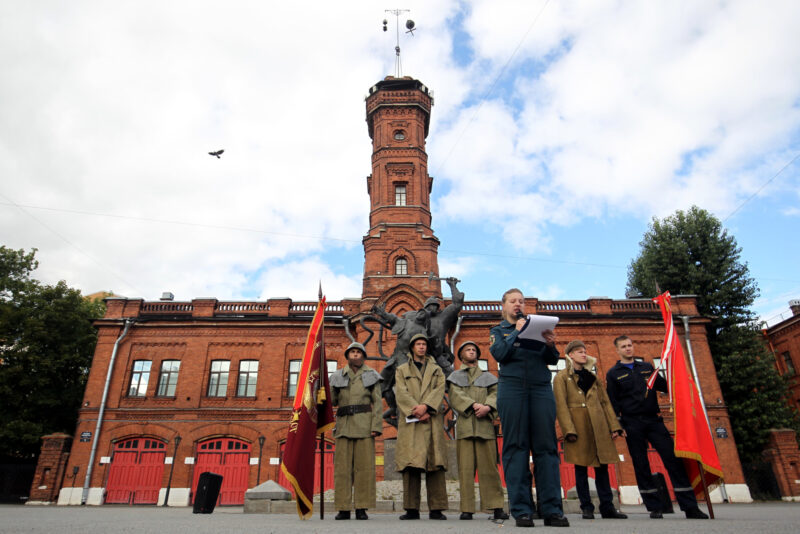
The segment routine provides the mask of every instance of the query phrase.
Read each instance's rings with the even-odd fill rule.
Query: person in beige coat
[[[401,520],[419,519],[421,475],[425,474],[430,519],[447,519],[442,512],[448,506],[445,478],[447,460],[443,422],[442,406],[445,390],[445,377],[443,371],[428,352],[428,338],[423,334],[417,334],[409,341],[410,352],[408,361],[395,370],[395,392],[398,414],[397,440],[395,452],[396,470],[403,475],[403,506],[407,513],[400,516]]]
[[[508,515],[503,511],[504,495],[497,465],[497,446],[494,422],[497,417],[497,387],[498,379],[490,373],[482,371],[477,364],[480,353],[479,347],[473,341],[464,341],[457,351],[458,358],[462,363],[461,368],[448,376],[449,390],[448,395],[451,407],[457,413],[456,430],[456,449],[459,473],[461,520],[471,520],[475,510],[475,491],[474,484],[476,469],[478,474],[481,507],[486,510],[493,510],[494,519],[508,519]]]
[[[364,364],[366,353],[362,344],[354,342],[345,349],[346,365],[333,373],[330,378],[332,404],[338,407],[336,415],[336,425],[333,433],[335,440],[334,471],[334,503],[337,510],[336,520],[350,519],[350,508],[354,503],[357,520],[367,520],[366,508],[375,508],[376,498],[374,438],[382,433],[382,416],[381,377],[377,372]]]
[[[618,462],[618,454],[613,440],[625,434],[615,415],[605,389],[593,371],[596,359],[587,355],[584,343],[580,341],[571,341],[565,350],[567,366],[556,375],[553,386],[556,403],[556,414],[564,440],[564,458],[566,462],[574,464],[577,491],[584,519],[594,519],[594,506],[591,501],[588,484],[588,466],[594,467],[595,483],[600,504],[601,517],[623,519],[628,517],[614,508],[608,473],[608,464]]]

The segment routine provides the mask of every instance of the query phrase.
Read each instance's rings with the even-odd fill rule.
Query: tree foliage
[[[38,453],[43,435],[59,431],[72,433],[96,342],[96,332],[91,322],[103,314],[103,302],[85,300],[78,290],[70,288],[63,280],[54,285],[47,285],[31,278],[31,274],[38,266],[35,251],[13,250],[0,245],[0,407],[0,456],[30,458]]]
[[[684,294],[696,295],[698,312],[711,320],[707,333],[722,392],[727,404],[740,454],[743,459],[753,459],[761,453],[769,428],[782,427],[799,428],[796,415],[785,402],[787,387],[785,380],[775,370],[773,357],[768,353],[754,324],[755,315],[750,308],[759,293],[746,263],[741,260],[741,249],[734,238],[722,226],[721,222],[707,211],[694,206],[685,212],[680,210],[661,220],[654,218],[640,243],[640,253],[629,265],[627,291],[638,292],[647,297],[655,297],[659,291],[669,290],[673,295]]]

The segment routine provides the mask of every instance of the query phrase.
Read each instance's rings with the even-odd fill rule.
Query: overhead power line
[[[768,185],[776,178],[787,168],[793,164],[800,156],[799,152],[794,158],[787,163],[776,173],[760,187],[751,196],[746,199],[737,207],[726,217],[721,221],[724,223],[729,219],[736,213],[746,204],[754,198]]]

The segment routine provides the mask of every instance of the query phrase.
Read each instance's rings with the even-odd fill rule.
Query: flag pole
[[[699,468],[700,477],[702,482],[704,495],[710,517],[713,521],[715,518],[711,501],[705,477],[705,471],[701,461],[696,460]]]
[[[320,519],[324,521],[324,481],[325,459],[325,434],[323,430],[319,437],[320,449],[320,474],[319,478],[320,482],[319,490],[320,500]],[[324,393],[325,385],[325,381],[327,370],[325,367],[325,349],[324,326],[324,309],[320,329],[320,340],[321,338],[319,363],[320,367],[318,384],[322,387]],[[323,297],[320,280],[318,295],[318,308],[320,305]]]
[[[680,316],[684,326],[685,339],[688,351],[688,355],[693,377],[698,391],[700,403],[710,432],[711,432],[711,424],[707,409],[696,366],[690,339],[689,330],[689,321],[690,317],[686,315]],[[723,502],[728,502],[728,497],[725,485],[724,480],[720,479],[720,483],[719,488],[722,495]],[[714,443],[715,448],[716,450],[716,443]]]

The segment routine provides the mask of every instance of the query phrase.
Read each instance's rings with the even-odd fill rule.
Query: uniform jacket
[[[477,367],[464,367],[452,373],[447,379],[449,383],[449,391],[448,395],[451,407],[457,412],[458,416],[456,423],[456,439],[472,438],[495,439],[495,428],[493,422],[497,417],[497,387],[498,379],[490,373],[484,372]],[[476,418],[472,406],[475,402],[490,406],[491,410],[487,416],[482,418]]]
[[[568,463],[584,466],[597,466],[601,464],[610,464],[619,461],[617,450],[610,433],[622,430],[603,386],[598,377],[586,393],[578,385],[578,376],[575,372],[571,359],[566,357],[567,367],[557,373],[553,383],[557,417],[563,436],[574,434],[579,438],[574,442],[564,441],[564,460]],[[584,367],[589,370],[593,369],[596,362],[595,358],[589,357]]]
[[[382,412],[383,408],[380,385],[381,377],[376,371],[363,364],[358,371],[353,371],[348,364],[331,374],[330,380],[332,401],[333,406],[341,407],[353,405],[368,405],[372,407],[371,411],[346,415],[337,415],[335,428],[333,434],[335,438],[342,437],[357,439],[371,437],[371,431],[382,433]]]
[[[509,380],[519,381],[524,385],[543,385],[550,386],[551,378],[551,372],[547,365],[555,365],[559,359],[559,353],[554,346],[550,346],[542,342],[530,340],[521,341],[517,339],[518,333],[514,325],[505,320],[490,330],[490,352],[500,365],[500,381]]]
[[[396,375],[395,393],[398,413],[398,425],[395,455],[397,472],[409,467],[419,468],[429,471],[447,468],[447,457],[443,424],[442,406],[445,390],[445,377],[443,372],[430,355],[427,356],[421,373],[413,362],[413,357],[409,354],[409,361],[397,368]],[[430,420],[423,422],[409,423],[405,420],[415,406],[420,404],[426,405],[431,416]]]
[[[623,418],[627,416],[656,416],[660,410],[658,405],[657,394],[653,391],[647,393],[646,382],[654,371],[653,366],[649,363],[634,360],[633,370],[625,366],[620,361],[607,372],[607,389],[609,398],[616,414],[621,414]],[[658,376],[654,385],[655,390],[667,392],[667,382],[663,377]]]

